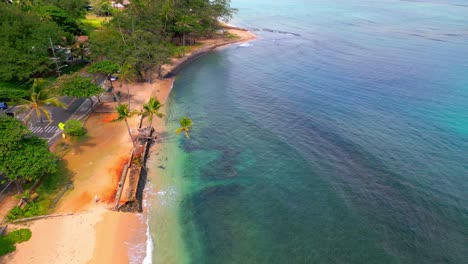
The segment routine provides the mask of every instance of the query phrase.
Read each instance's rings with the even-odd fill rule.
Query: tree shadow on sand
[[[71,152],[75,154],[82,154],[87,148],[91,148],[96,146],[96,143],[90,142],[88,141],[92,138],[88,136],[83,136],[79,137],[74,137],[70,138],[66,141],[59,142],[57,147],[56,152],[59,156],[63,156],[68,153]]]

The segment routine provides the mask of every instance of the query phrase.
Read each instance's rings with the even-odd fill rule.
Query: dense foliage
[[[16,206],[11,210],[7,216],[7,220],[11,221],[23,218],[27,218],[39,215],[44,212],[43,208],[40,208],[39,204],[32,202],[27,204],[22,208]]]
[[[54,173],[57,167],[55,155],[50,152],[46,141],[35,136],[33,136],[21,122],[11,117],[2,116],[0,119],[0,173],[4,174],[9,180],[16,180],[20,182],[28,182],[36,180],[46,173]]]
[[[92,96],[96,96],[100,95],[104,90],[99,86],[94,83],[91,78],[84,77],[77,74],[71,75],[65,75],[60,77],[57,82],[57,85],[59,89],[59,93],[62,95],[75,97],[80,98],[88,98],[91,103],[91,108],[93,111],[93,102],[91,98]]]
[[[11,232],[5,236],[0,236],[0,256],[7,254],[16,250],[15,243],[21,243],[27,241],[31,238],[32,234],[32,232],[28,229],[20,229]]]
[[[0,56],[2,60],[0,67],[0,100],[8,101],[26,97],[27,94],[23,88],[26,81],[32,78],[52,74],[67,63],[76,63],[75,58],[80,58],[79,62],[86,62],[85,57],[91,56],[97,62],[103,60],[111,62],[121,69],[126,69],[127,76],[141,81],[151,79],[153,69],[160,70],[161,65],[170,62],[169,57],[182,53],[178,47],[193,43],[196,38],[210,36],[220,28],[218,20],[228,20],[235,10],[230,7],[230,0],[134,0],[123,10],[113,9],[108,0],[37,0],[35,1],[0,1]],[[99,15],[114,16],[109,22],[104,22],[94,33],[88,32],[83,23],[88,3],[93,5],[93,12]],[[91,33],[89,42],[84,41],[76,36]],[[53,51],[60,62],[58,66],[53,59]]]
[[[65,34],[56,23],[48,20],[42,20],[38,13],[34,12],[26,12],[16,6],[4,4],[0,4],[0,58],[2,58],[2,63],[0,63],[0,81],[6,81],[28,79],[36,73],[46,71],[54,63],[50,58],[49,52],[50,42],[49,38],[56,43],[62,43],[62,38]]]
[[[31,237],[32,236],[32,232],[28,229],[24,228],[24,229],[15,230],[11,232],[7,235],[8,239],[15,243],[20,243],[28,241]]]
[[[90,36],[92,57],[97,60],[106,59],[122,65],[127,64],[131,65],[136,72],[138,79],[149,79],[148,73],[155,68],[159,69],[161,65],[169,62],[169,57],[174,55],[174,45],[185,45],[193,42],[194,38],[212,35],[220,26],[218,19],[228,20],[235,10],[229,7],[230,0],[194,0],[190,1],[178,0],[135,0],[123,11],[116,11],[112,20],[101,29]]]
[[[65,122],[64,132],[66,135],[75,136],[81,136],[85,134],[86,132],[81,121],[71,119]]]
[[[103,92],[103,89],[94,83],[91,78],[84,77],[76,74],[72,75],[67,75],[61,76],[57,82],[59,89],[59,93],[63,95],[81,98],[85,98],[94,96],[98,95]]]

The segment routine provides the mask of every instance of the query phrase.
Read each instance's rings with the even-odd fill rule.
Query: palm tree
[[[129,135],[132,141],[134,148],[136,145],[134,138],[132,136],[130,128],[128,124],[128,118],[132,117],[134,115],[138,113],[135,111],[130,111],[130,110],[127,104],[118,104],[115,109],[118,114],[118,116],[116,119],[112,120],[112,122],[125,121],[125,123],[127,127]]]
[[[34,79],[31,91],[32,91],[31,95],[29,100],[25,99],[19,100],[24,104],[21,108],[31,110],[25,117],[25,123],[30,119],[32,113],[34,112],[36,116],[40,119],[41,124],[43,124],[43,116],[45,116],[49,122],[49,125],[52,121],[50,111],[45,108],[47,106],[52,106],[57,107],[66,108],[65,104],[59,100],[59,98],[55,96],[51,96],[45,88],[45,84],[46,84],[45,80],[41,79]],[[44,126],[42,126],[44,131]]]
[[[143,110],[139,113],[143,116],[147,116],[148,118],[148,127],[151,127],[152,125],[153,116],[158,116],[156,117],[162,118],[165,116],[164,114],[159,112],[160,109],[163,105],[156,98],[152,97],[151,97],[147,103],[143,105]]]
[[[179,119],[180,127],[176,129],[176,133],[179,134],[183,131],[187,139],[190,139],[189,133],[191,128],[193,124],[193,121],[189,118],[186,116],[185,116],[181,119]]]

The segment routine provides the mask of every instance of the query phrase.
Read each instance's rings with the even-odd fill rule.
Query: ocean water
[[[257,40],[224,48],[198,59],[179,73],[167,106],[167,136],[158,152],[153,154],[150,175],[153,192],[148,195],[150,232],[154,245],[152,263],[468,263],[468,2],[456,0],[408,1],[384,0],[255,0],[233,0],[232,5],[240,10],[231,23],[248,28],[258,35]],[[177,124],[176,118],[186,114],[195,122],[190,140],[172,136]]]

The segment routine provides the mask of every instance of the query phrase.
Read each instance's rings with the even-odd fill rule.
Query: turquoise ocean
[[[233,0],[231,5],[239,10],[230,23],[249,29],[258,36],[257,40],[220,49],[193,62],[179,73],[166,106],[168,135],[151,158],[147,203],[152,247],[145,261],[157,263],[468,263],[468,2],[460,0],[397,1],[393,0]],[[187,114],[194,122],[191,140],[172,136],[177,126],[177,118]]]

